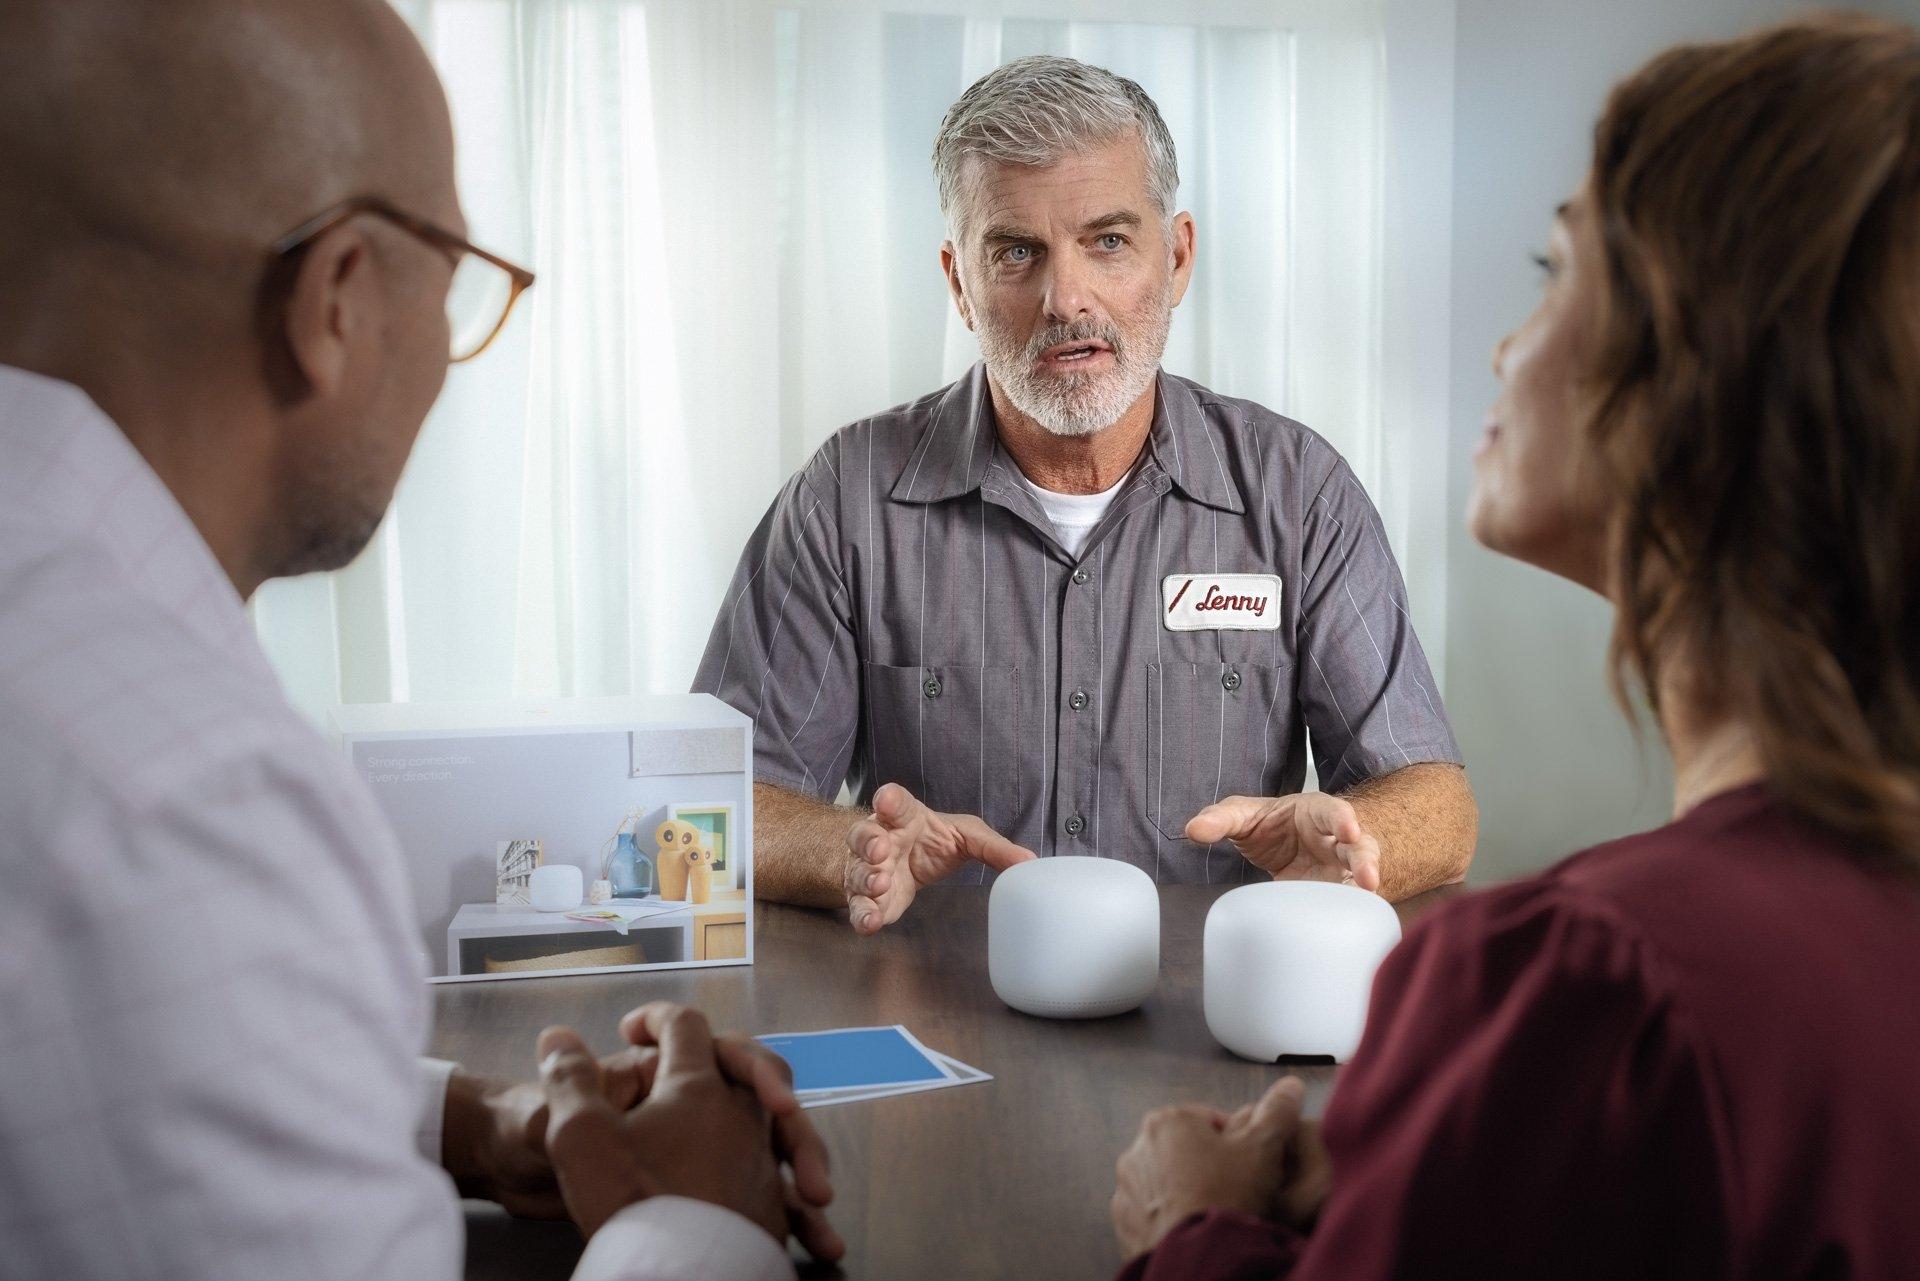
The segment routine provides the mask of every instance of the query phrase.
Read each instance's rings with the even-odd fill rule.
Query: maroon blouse
[[[1129,1281],[1205,1278],[1690,1278],[1920,1278],[1920,892],[1847,859],[1842,842],[1793,818],[1762,785],[1715,796],[1669,827],[1588,850],[1538,877],[1450,901],[1417,922],[1377,976],[1369,1027],[1327,1106],[1323,1131],[1333,1164],[1332,1194],[1311,1236],[1221,1210],[1188,1218],[1121,1275]]]

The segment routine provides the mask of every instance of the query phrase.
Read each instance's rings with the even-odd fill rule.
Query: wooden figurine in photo
[[[715,859],[715,852],[709,844],[698,844],[688,854],[688,874],[689,901],[695,904],[706,904],[710,899],[714,876],[713,864]]]
[[[660,825],[656,832],[657,856],[656,862],[660,884],[660,896],[663,901],[682,901],[686,895],[690,862],[688,856],[700,841],[700,830],[684,820],[670,819]]]

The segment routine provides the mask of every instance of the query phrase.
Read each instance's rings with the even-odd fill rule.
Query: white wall
[[[1460,522],[1471,483],[1470,456],[1496,389],[1489,360],[1493,344],[1534,306],[1539,282],[1527,252],[1544,245],[1554,206],[1575,188],[1587,164],[1591,127],[1610,85],[1669,43],[1728,35],[1807,11],[1808,6],[1765,0],[1457,0],[1452,223],[1452,350],[1448,580],[1446,697],[1481,802],[1482,832],[1473,880],[1486,883],[1535,869],[1585,845],[1662,822],[1671,803],[1665,756],[1651,728],[1641,748],[1606,692],[1603,665],[1610,613],[1599,599],[1534,570],[1494,557],[1469,541]],[[1920,0],[1861,6],[1912,22],[1920,17]]]

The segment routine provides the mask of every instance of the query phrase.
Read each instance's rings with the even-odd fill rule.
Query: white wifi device
[[[579,867],[571,864],[547,864],[532,870],[529,885],[530,904],[537,910],[548,912],[571,911],[581,906],[583,895],[583,873]]]
[[[1096,1018],[1122,1013],[1140,1005],[1156,986],[1159,966],[1160,904],[1157,888],[1147,873],[1127,863],[1098,857],[1056,856],[1019,863],[997,875],[989,897],[989,973],[994,992],[1010,1007],[1033,1015],[1065,1019]]]
[[[1208,1030],[1225,1048],[1247,1059],[1270,1062],[1284,1055],[1325,1055],[1346,1062],[1360,1041],[1375,971],[1402,936],[1397,914],[1383,898],[1353,886],[1326,882],[1278,881],[1239,887],[1218,899],[1208,913],[1204,930],[1203,1004]]]

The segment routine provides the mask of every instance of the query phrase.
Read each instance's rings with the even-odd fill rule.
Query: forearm
[[[870,813],[863,808],[833,806],[770,783],[754,784],[755,894],[758,899],[822,908],[845,908],[847,901],[844,879],[847,835],[852,826]]]
[[[1340,795],[1353,805],[1362,826],[1380,842],[1381,897],[1398,901],[1465,877],[1477,841],[1477,806],[1464,768],[1446,763],[1421,763],[1360,783]]]

